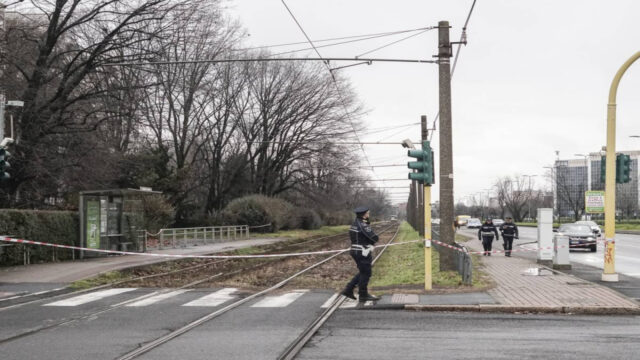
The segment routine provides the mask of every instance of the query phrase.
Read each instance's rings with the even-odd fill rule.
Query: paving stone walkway
[[[551,271],[530,260],[513,256],[508,258],[502,253],[497,253],[490,256],[481,256],[484,271],[495,281],[496,287],[488,292],[500,305],[543,307],[608,307],[639,308],[639,303],[607,287],[558,272]],[[468,249],[474,251],[483,251],[481,241],[473,239],[465,243]],[[494,242],[494,249],[501,246],[501,242]]]

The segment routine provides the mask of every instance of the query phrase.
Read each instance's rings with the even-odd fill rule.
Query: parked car
[[[492,219],[492,222],[495,227],[498,228],[504,224],[504,220],[502,219]]]
[[[569,239],[569,244],[571,248],[589,248],[591,252],[597,252],[597,246],[596,237],[593,232],[590,226],[582,224],[562,224],[558,229],[556,234],[553,236],[567,236]]]
[[[468,229],[475,228],[479,228],[483,225],[482,224],[479,218],[469,218],[467,221],[466,226]]]
[[[593,221],[578,221],[574,223],[577,224],[586,225],[590,227],[593,233],[596,237],[600,237],[602,233],[601,229],[599,225]]]

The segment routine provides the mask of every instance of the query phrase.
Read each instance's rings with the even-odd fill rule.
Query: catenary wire
[[[414,34],[410,35],[394,41],[378,47],[376,48],[363,53],[356,56],[357,57],[363,56],[374,52],[383,49],[401,42],[409,39],[423,34],[433,29],[427,29]]]
[[[391,36],[404,33],[426,30],[426,29],[435,28],[431,26],[429,27],[423,27],[419,28],[402,30],[386,32],[347,36],[332,38],[313,40],[314,43],[342,40],[379,36]],[[302,42],[297,42],[269,45],[258,46],[246,48],[236,49],[232,49],[232,51],[242,51],[259,49],[280,47],[289,46],[295,45],[308,44],[307,40]]]

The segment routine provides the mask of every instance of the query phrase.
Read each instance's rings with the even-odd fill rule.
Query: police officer
[[[482,241],[483,246],[484,250],[484,256],[491,256],[492,244],[494,237],[495,233],[496,241],[500,239],[496,228],[493,224],[490,219],[486,219],[484,224],[480,228],[478,232],[478,239]]]
[[[354,276],[341,293],[342,295],[355,300],[356,298],[353,291],[357,284],[359,288],[359,295],[358,299],[361,304],[367,301],[377,301],[379,298],[368,293],[368,283],[371,276],[371,269],[373,257],[373,245],[377,242],[379,238],[371,228],[369,218],[369,209],[366,207],[359,207],[354,210],[356,214],[356,218],[350,228],[351,249],[350,254],[356,263],[359,273]]]
[[[501,226],[500,231],[502,235],[504,243],[505,256],[510,257],[512,248],[513,240],[519,238],[518,228],[516,224],[513,223],[511,217],[506,217],[506,222]]]

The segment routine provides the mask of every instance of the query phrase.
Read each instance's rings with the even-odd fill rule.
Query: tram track
[[[16,296],[6,299],[0,299],[0,312],[23,306],[56,299],[71,295],[77,295],[90,292],[124,285],[135,282],[179,274],[194,270],[203,268],[222,263],[233,261],[235,259],[215,259],[203,263],[175,270],[166,271],[158,273],[140,276],[100,285],[85,289],[73,291],[68,288],[60,288],[50,291],[27,294]],[[348,232],[331,235],[318,237],[313,237],[309,239],[301,239],[301,241],[276,246],[267,250],[269,251],[279,251],[283,249],[294,249],[300,246],[310,243],[345,236]],[[136,266],[125,270],[130,270],[140,268],[147,268],[163,264],[181,260],[171,259],[165,261],[148,265]]]
[[[115,359],[118,360],[129,360],[134,359],[148,352],[161,346],[199,326],[232,310],[256,298],[264,295],[280,288],[299,276],[326,263],[343,254],[349,252],[349,248],[331,255],[320,261],[299,271],[274,285],[268,288],[241,299],[211,313],[205,315],[165,335],[143,345]],[[287,358],[293,358],[312,336],[317,330],[335,311],[344,301],[344,297],[338,297],[334,303],[306,328],[304,332],[298,337],[294,343],[288,346],[283,354],[292,354],[293,357],[284,357]],[[395,233],[376,257],[374,262],[383,254],[387,247],[395,238],[399,230],[399,224],[394,224],[379,232],[379,234],[383,234],[391,228],[396,227]]]
[[[125,306],[134,302],[139,301],[171,291],[187,289],[225,277],[230,277],[242,273],[259,270],[260,268],[273,262],[282,261],[284,258],[272,258],[257,263],[250,266],[245,266],[225,272],[221,272],[187,283],[176,288],[164,289],[152,292],[136,298],[125,301],[68,319],[63,320],[28,330],[23,332],[0,340],[0,345],[4,344],[62,326],[92,318]],[[156,274],[152,274],[124,280],[87,289],[9,306],[0,309],[0,311],[35,303],[47,301],[68,296],[73,296],[84,293],[125,285],[129,283],[159,277],[183,273],[186,271],[201,268],[215,264],[230,262],[235,259],[222,259],[181,269]],[[330,257],[316,264],[269,288],[244,298],[236,305],[232,304],[213,313],[219,313],[215,317],[236,307],[254,298],[262,295],[281,287],[292,279],[342,254],[349,250],[345,250],[334,254]],[[293,244],[293,246],[323,239],[346,236],[342,233],[325,237],[307,240],[302,242]],[[394,225],[380,231],[383,233]],[[288,247],[284,246],[277,249],[281,250]],[[199,323],[208,321],[208,319]]]

